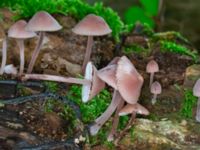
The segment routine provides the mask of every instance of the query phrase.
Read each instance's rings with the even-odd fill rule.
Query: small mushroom
[[[138,114],[145,115],[149,115],[149,111],[144,107],[138,103],[134,104],[128,104],[121,109],[119,113],[119,116],[124,116],[125,115],[132,114],[134,112]]]
[[[2,53],[2,61],[1,65],[0,74],[1,76],[4,72],[4,69],[6,64],[7,54],[7,41],[6,36],[3,40]]]
[[[28,23],[26,27],[26,30],[29,31],[39,32],[39,39],[36,47],[34,51],[30,62],[28,68],[27,73],[31,73],[33,69],[35,62],[38,56],[43,43],[44,35],[45,32],[51,32],[60,30],[62,27],[51,15],[44,11],[40,11],[35,14]]]
[[[20,53],[20,68],[19,75],[22,75],[24,70],[24,41],[25,39],[35,37],[36,35],[35,33],[31,31],[27,31],[25,30],[25,26],[27,25],[26,21],[22,20],[17,21],[15,24],[12,25],[8,31],[8,37],[15,38],[17,41],[18,47],[19,45]]]
[[[159,82],[156,81],[152,83],[151,86],[151,90],[150,90],[153,95],[152,101],[151,101],[153,105],[156,103],[157,95],[160,94],[161,94],[162,90],[162,88]]]
[[[146,72],[149,73],[150,73],[150,80],[149,87],[151,87],[152,82],[153,84],[154,73],[159,71],[159,67],[156,61],[154,60],[150,60],[152,61],[149,61],[146,67]]]
[[[200,79],[198,79],[195,84],[193,88],[193,95],[197,97],[198,97],[197,107],[196,114],[196,121],[199,122],[200,122]]]
[[[111,33],[112,31],[109,27],[108,25],[102,17],[94,15],[95,14],[89,14],[75,26],[72,30],[75,33],[81,35],[88,36],[87,46],[84,60],[83,62],[82,71],[86,71],[85,70],[86,65],[90,59],[91,54],[92,50],[93,40],[93,36],[102,36]]]

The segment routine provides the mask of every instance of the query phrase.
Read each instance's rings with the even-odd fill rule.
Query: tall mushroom
[[[43,43],[44,33],[47,32],[51,32],[60,30],[62,27],[51,15],[44,11],[40,11],[35,14],[28,23],[26,27],[26,30],[29,31],[39,32],[39,39],[36,47],[34,51],[30,62],[28,68],[27,73],[31,73],[33,69],[35,62],[38,56]]]
[[[2,51],[2,61],[0,70],[0,74],[1,76],[4,72],[4,69],[6,64],[7,54],[7,41],[6,36],[3,40]]]
[[[159,67],[156,61],[154,60],[150,60],[152,61],[149,61],[146,67],[146,72],[149,73],[150,73],[150,80],[149,87],[151,87],[152,82],[153,84],[154,73],[159,71]]]
[[[111,33],[112,31],[109,27],[108,25],[102,17],[94,15],[95,14],[89,14],[75,26],[72,30],[75,33],[81,35],[88,36],[87,46],[85,56],[82,67],[82,71],[85,71],[85,67],[87,63],[90,59],[91,54],[92,50],[93,40],[93,36],[102,36]]]
[[[162,90],[162,88],[159,82],[156,81],[151,84],[151,89],[150,90],[153,95],[152,101],[151,101],[153,105],[156,103],[157,95],[160,94],[161,94]]]
[[[197,97],[198,97],[197,107],[196,114],[196,121],[199,122],[200,122],[200,79],[198,79],[195,84],[193,88],[193,95]]]
[[[19,45],[20,53],[20,68],[19,75],[22,75],[24,70],[24,41],[25,39],[34,37],[37,35],[34,32],[30,31],[26,31],[25,28],[27,24],[26,21],[22,20],[17,21],[16,23],[12,25],[8,31],[8,37],[15,38],[17,41],[18,47]]]

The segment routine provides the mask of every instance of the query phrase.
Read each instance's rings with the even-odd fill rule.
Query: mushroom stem
[[[0,71],[0,75],[2,75],[4,73],[4,69],[6,64],[7,54],[7,40],[5,37],[3,40],[2,53],[2,62]]]
[[[88,35],[87,46],[84,59],[82,67],[82,71],[84,74],[86,66],[88,62],[90,59],[91,54],[92,50],[93,40],[93,36],[89,36]]]
[[[149,86],[151,89],[152,82],[153,84],[154,73],[150,73],[150,81]]]
[[[42,32],[39,32],[39,39],[36,47],[32,55],[32,57],[28,67],[27,73],[31,73],[33,69],[35,63],[38,56],[43,43],[44,36],[44,32],[40,31]]]
[[[115,136],[117,128],[119,121],[119,113],[123,106],[124,106],[124,102],[126,101],[122,100],[119,104],[115,113],[114,119],[113,122],[112,128],[107,138],[108,141],[113,141],[114,140],[114,136]]]
[[[25,74],[22,78],[22,80],[34,79],[37,80],[45,80],[52,81],[61,82],[68,83],[83,84],[90,84],[91,82],[91,81],[84,79],[70,78],[72,77],[67,78],[65,77],[52,75],[38,74]]]
[[[121,96],[117,90],[115,90],[113,96],[111,103],[104,113],[99,117],[95,120],[95,124],[90,127],[90,133],[91,135],[95,135],[97,134],[99,130],[102,126],[110,117],[112,115],[116,108],[119,104],[122,99]]]
[[[20,50],[20,66],[19,75],[22,75],[24,70],[24,40],[22,39],[18,39],[17,42],[18,45]]]
[[[153,97],[151,103],[152,101],[152,105],[154,105],[156,103],[157,99],[157,94],[153,94]]]
[[[200,97],[198,97],[197,107],[196,116],[196,121],[199,122],[200,122]]]

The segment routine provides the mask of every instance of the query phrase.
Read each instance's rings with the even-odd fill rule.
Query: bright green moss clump
[[[197,102],[197,97],[193,96],[193,94],[191,90],[185,90],[184,93],[184,98],[181,108],[180,113],[183,117],[188,118],[192,118],[193,114],[193,108],[196,106]]]
[[[161,46],[161,50],[166,51],[167,51],[180,54],[185,55],[186,55],[193,58],[193,60],[197,60],[198,56],[197,57],[197,52],[193,51],[192,51],[184,46],[177,44],[174,42],[168,41],[162,40],[164,41],[160,41]]]

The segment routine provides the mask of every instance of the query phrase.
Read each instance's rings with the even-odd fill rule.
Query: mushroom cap
[[[117,89],[116,74],[117,65],[115,64],[111,65],[109,65],[105,67],[98,71],[98,73],[97,73],[100,79],[102,80],[115,89]]]
[[[82,90],[82,100],[83,102],[87,102],[99,93],[105,86],[105,82],[102,81],[97,75],[97,71],[94,65],[93,66],[91,62],[88,62],[88,63],[86,67],[85,75],[85,79],[89,80],[92,82],[89,84],[83,85]]]
[[[126,56],[122,56],[118,62],[117,70],[116,72],[117,88],[119,91],[123,99],[128,103],[133,104],[137,103],[138,99],[140,95],[141,90],[143,83],[143,77],[139,74],[134,66]]]
[[[135,104],[128,104],[121,109],[119,113],[119,116],[122,116],[130,114],[134,112],[138,114],[147,115],[149,115],[149,111],[144,107],[141,105],[137,103]]]
[[[25,28],[27,24],[27,22],[23,20],[20,20],[18,21],[14,24],[12,25],[8,31],[8,37],[19,39],[23,39],[35,37],[36,35],[36,33],[32,31],[26,31]]]
[[[147,73],[151,73],[158,72],[159,71],[159,67],[156,61],[154,60],[150,60],[152,61],[149,61],[146,67],[146,71]]]
[[[94,15],[95,14],[90,14],[88,15],[79,22],[72,30],[74,33],[81,35],[92,36],[101,36],[111,33],[112,31],[108,25],[102,17]]]
[[[200,97],[200,79],[198,79],[195,84],[193,88],[193,95],[199,97]]]
[[[56,31],[61,29],[62,27],[50,14],[44,11],[40,11],[36,13],[31,19],[28,23],[26,27],[26,30],[29,31],[36,31],[34,32],[41,31]]]
[[[150,91],[152,92],[150,93],[157,94],[161,94],[162,90],[161,84],[157,81],[156,81],[152,83]]]

